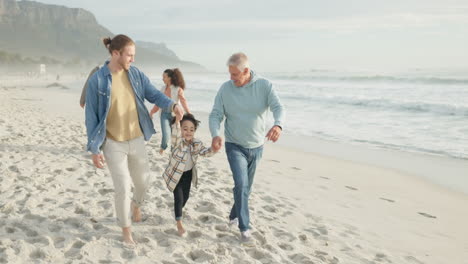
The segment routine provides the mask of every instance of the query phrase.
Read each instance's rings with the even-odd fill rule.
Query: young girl
[[[173,69],[166,69],[163,73],[163,81],[165,85],[161,90],[163,93],[175,101],[175,103],[181,103],[186,113],[191,113],[188,106],[184,95],[185,83],[183,76],[181,72],[178,68]],[[173,116],[171,112],[161,111],[160,121],[162,134],[161,145],[159,152],[162,155],[167,147],[171,132],[170,124]],[[157,112],[159,111],[159,107],[155,105],[150,113],[151,117]]]
[[[178,233],[182,236],[185,232],[182,223],[182,209],[185,205],[189,197],[191,185],[192,181],[196,187],[198,179],[197,176],[196,163],[199,156],[203,156],[208,157],[213,155],[214,153],[210,147],[206,148],[200,140],[194,138],[194,134],[199,124],[192,114],[185,114],[180,122],[173,124],[172,135],[172,153],[170,157],[169,163],[163,175],[163,177],[169,190],[173,192],[174,196],[174,210]]]

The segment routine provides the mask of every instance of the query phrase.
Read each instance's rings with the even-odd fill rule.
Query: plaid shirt
[[[180,125],[178,124],[172,126],[171,143],[172,151],[170,158],[169,163],[163,174],[163,177],[169,190],[173,192],[179,181],[184,171],[186,162],[189,157],[191,157],[193,162],[192,177],[192,183],[197,187],[198,182],[198,178],[197,173],[196,164],[198,156],[202,156],[209,157],[215,154],[210,147],[206,148],[200,140],[194,138],[190,143],[185,141],[181,136]]]

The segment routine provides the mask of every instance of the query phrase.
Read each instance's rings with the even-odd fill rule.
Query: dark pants
[[[192,178],[192,170],[190,170],[183,173],[176,187],[173,192],[174,196],[174,205],[175,219],[179,221],[182,217],[182,209],[185,205],[187,201],[189,198],[190,191]]]

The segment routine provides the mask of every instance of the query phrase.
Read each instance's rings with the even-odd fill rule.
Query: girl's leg
[[[184,200],[183,194],[183,190],[181,185],[180,182],[179,182],[173,192],[174,196],[174,209],[175,217],[176,221],[180,220],[182,217],[183,200]]]
[[[179,183],[174,190],[174,207],[175,217],[177,224],[177,229],[180,236],[181,236],[185,233],[185,229],[183,228],[181,220],[182,216],[183,199],[183,191],[181,186],[179,181]]]
[[[183,207],[185,207],[185,205],[189,198],[190,194],[191,185],[192,179],[192,170],[191,170],[184,172],[184,181],[182,186],[183,194],[183,199],[184,197],[183,203]]]
[[[170,141],[171,133],[171,129],[170,124],[172,117],[171,113],[163,112],[162,111],[160,119],[161,123],[161,130],[162,134],[161,145],[161,154],[166,148],[167,150],[169,139]]]

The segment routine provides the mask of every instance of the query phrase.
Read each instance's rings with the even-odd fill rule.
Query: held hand
[[[180,119],[181,121],[183,117],[183,113],[184,113],[182,109],[179,105],[176,105],[174,108],[174,113],[176,117],[176,122],[180,122]]]
[[[222,147],[223,139],[219,136],[212,138],[212,143],[211,147],[214,152],[218,152],[221,148]]]
[[[266,136],[267,139],[272,141],[275,142],[278,140],[281,134],[282,130],[279,126],[275,125],[269,131]]]
[[[93,154],[92,157],[93,162],[95,166],[95,167],[100,168],[104,168],[105,161],[104,156],[103,154]]]
[[[150,112],[150,117],[153,118],[153,115],[159,111],[159,107],[158,107],[155,105]]]

